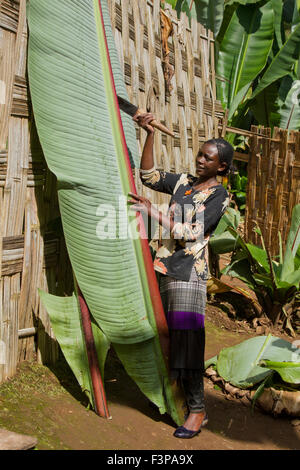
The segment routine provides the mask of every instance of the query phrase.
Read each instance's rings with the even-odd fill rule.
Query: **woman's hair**
[[[222,138],[214,138],[216,139],[211,139],[205,142],[208,144],[212,144],[216,146],[217,147],[219,159],[221,163],[224,162],[227,164],[227,168],[218,174],[223,176],[227,174],[231,169],[232,162],[234,153],[234,149],[231,144]]]

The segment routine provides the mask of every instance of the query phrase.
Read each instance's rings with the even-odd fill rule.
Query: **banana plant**
[[[272,387],[276,389],[291,391],[293,392],[299,388],[300,380],[300,355],[297,348],[293,346],[290,342],[269,334],[268,336],[258,336],[242,342],[232,347],[222,349],[217,356],[209,359],[205,362],[205,368],[212,366],[225,381],[241,389],[249,389],[253,391],[252,400],[252,411],[254,410],[255,404],[266,388]]]
[[[208,359],[205,363],[205,368],[215,365],[219,375],[227,382],[242,389],[250,388],[273,375],[273,371],[277,372],[286,386],[290,384],[300,385],[300,355],[297,349],[289,342],[270,334],[267,336],[258,336],[242,342],[232,347],[222,349],[218,355]]]
[[[224,107],[229,109],[229,120],[231,120],[235,112],[247,93],[254,80],[266,65],[273,44],[274,26],[274,13],[271,2],[267,2],[266,4],[261,6],[253,5],[240,5],[234,10],[221,41],[219,45],[219,49],[216,74],[226,80],[218,82],[218,95]]]
[[[285,252],[283,256],[281,237],[279,232],[279,256],[277,260],[273,259],[265,245],[263,237],[259,227],[255,228],[261,238],[262,248],[253,244],[245,242],[237,230],[236,222],[238,218],[237,216],[234,220],[225,213],[219,224],[214,235],[210,240],[210,245],[213,253],[218,254],[228,252],[232,252],[231,260],[221,273],[237,278],[244,282],[250,289],[254,291],[265,313],[271,320],[276,325],[283,314],[285,313],[284,306],[292,301],[299,292],[300,272],[299,266],[296,262],[296,258],[300,243],[300,203],[293,208],[290,231],[287,239]],[[235,211],[231,208],[231,214]]]
[[[91,314],[94,340],[103,374],[107,351],[112,345],[126,370],[142,391],[163,413],[168,412],[177,424],[182,424],[183,416],[177,396],[178,390],[169,380],[167,358],[168,333],[150,253],[141,218],[127,212],[126,196],[135,190],[130,161],[138,165],[138,151],[133,121],[126,115],[120,115],[116,94],[128,99],[111,27],[107,0],[28,0],[29,45],[28,50],[28,73],[34,116],[40,140],[49,169],[56,175],[60,210],[65,239],[75,279]],[[93,393],[82,330],[78,293],[76,289],[73,296],[57,298],[51,293],[40,291],[41,299],[49,314],[53,330],[65,356],[80,384],[93,403]]]
[[[271,127],[277,126],[283,128],[300,129],[299,114],[299,72],[298,68],[299,56],[300,33],[299,2],[295,0],[286,0],[282,3],[275,0],[270,0],[264,4],[256,4],[252,5],[248,2],[243,2],[244,5],[240,5],[228,3],[225,9],[224,19],[218,39],[220,52],[218,56],[217,75],[224,79],[218,83],[218,93],[224,107],[229,109],[229,116],[230,124],[242,128],[249,128],[249,123],[265,125]],[[244,11],[245,17],[248,10],[248,21],[240,22],[240,41],[236,35],[236,44],[232,46],[231,54],[239,58],[246,56],[243,47],[243,37],[249,33],[257,49],[257,67],[252,67],[251,62],[245,61],[236,62],[233,67],[234,72],[230,72],[230,51],[227,44],[230,43],[234,22],[241,17]],[[271,37],[271,47],[268,53],[264,47],[260,50],[260,34],[262,38],[266,17],[266,12],[273,10],[273,23]],[[257,29],[251,32],[252,21],[251,14],[261,14],[258,21]],[[237,77],[245,76],[245,86],[240,86]],[[224,22],[230,13],[230,22]],[[266,60],[264,67],[258,66]]]
[[[206,0],[165,0],[177,11],[178,17],[183,12],[190,18],[196,18],[198,22],[213,32],[215,37],[215,44],[217,88],[217,95],[224,108],[229,110],[229,124],[235,127],[250,129],[251,124],[294,129],[300,129],[299,108],[300,87],[299,82],[300,77],[299,56],[300,32],[300,0],[220,0],[216,1]],[[237,147],[243,147],[246,143],[234,135],[230,134],[226,137]]]

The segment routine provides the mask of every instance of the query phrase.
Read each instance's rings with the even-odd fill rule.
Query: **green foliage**
[[[215,36],[217,36],[221,26],[223,17],[224,9],[224,0],[197,0],[192,2],[191,9],[191,16],[196,18],[199,23],[203,24],[206,28],[212,30]]]
[[[285,382],[295,384],[300,384],[300,362],[286,361],[282,362],[269,360],[268,359],[259,361],[259,366],[267,368],[274,371],[278,373]],[[300,361],[300,356],[299,359]]]
[[[276,126],[288,129],[300,129],[300,69],[299,64],[300,42],[300,7],[299,0],[225,0],[221,1],[199,0],[166,0],[177,10],[178,16],[183,11],[190,17],[195,17],[202,24],[213,31],[216,39],[217,88],[218,96],[225,109],[229,109],[229,122],[232,126],[247,129],[253,124],[257,124],[272,127]],[[234,145],[240,145],[235,138]]]
[[[268,336],[258,336],[242,342],[232,347],[222,349],[218,355],[210,359],[205,362],[205,369],[214,364],[219,375],[226,381],[240,388],[249,388],[263,381],[266,385],[266,379],[272,377],[275,370],[280,376],[282,381],[288,384],[300,384],[300,365],[299,363],[300,355],[296,348],[289,342],[269,334]]]
[[[217,38],[219,42],[219,54],[217,58],[217,74],[226,80],[218,82],[219,97],[222,101],[224,107],[229,109],[230,124],[237,127],[248,129],[250,123],[272,127],[276,126],[289,129],[300,129],[299,103],[300,87],[298,67],[300,36],[299,5],[296,0],[287,0],[283,2],[276,0],[270,0],[266,2],[254,2],[244,1],[242,5],[238,5],[234,2],[228,2],[225,7],[231,14],[231,20],[221,27],[222,34]],[[256,49],[257,61],[253,66],[251,60],[242,61],[243,57],[247,58],[244,38],[250,35],[249,42]],[[233,30],[236,35],[236,42],[229,50],[230,36]],[[237,31],[232,28],[239,17],[245,19],[239,22],[239,42]],[[271,15],[271,10],[273,15],[272,24],[267,22],[267,15]],[[262,37],[269,38],[269,51],[266,42],[262,41]],[[254,15],[258,23],[253,28],[253,21]],[[265,28],[269,24],[269,31]],[[229,65],[231,59],[232,70]],[[236,5],[234,10],[232,4]]]
[[[180,17],[181,13],[185,13],[189,19],[194,18],[200,23],[212,31],[217,35],[221,26],[222,21],[223,17],[224,7],[224,0],[166,0],[166,2],[170,4],[177,12],[178,17]]]
[[[287,75],[291,71],[294,64],[299,58],[300,25],[300,22],[287,38],[285,42],[274,57],[269,65],[261,77],[257,86],[253,92],[251,97],[252,99],[260,93],[264,89],[271,84],[277,80]]]
[[[237,171],[230,175],[230,185],[229,192],[233,194],[233,197],[239,211],[244,211],[246,206],[246,189],[248,180],[247,176],[243,175],[241,176],[239,172]]]
[[[280,245],[279,261],[272,259],[268,251],[265,247],[264,241],[259,228],[257,226],[256,232],[261,236],[262,248],[250,243],[246,243],[238,232],[236,225],[233,221],[238,219],[233,217],[234,209],[230,209],[230,216],[225,213],[218,226],[214,235],[210,240],[210,244],[212,251],[216,254],[233,251],[229,264],[222,271],[222,273],[238,278],[247,284],[250,289],[254,290],[261,305],[267,316],[276,324],[279,319],[281,314],[284,313],[284,306],[288,303],[292,302],[299,291],[300,273],[298,255],[300,240],[300,203],[293,208],[291,224],[284,255],[281,248],[281,239],[279,235]]]
[[[237,8],[232,15],[222,39],[219,45],[219,52],[217,66],[217,74],[227,80],[222,81],[218,81],[218,88],[219,96],[224,107],[229,109],[229,119],[231,119],[243,98],[245,97],[253,81],[266,65],[270,50],[272,46],[274,29],[273,21],[274,17],[272,5],[269,2],[259,8],[257,5],[242,5]]]
[[[218,373],[224,380],[241,389],[256,389],[252,399],[252,411],[256,402],[263,392],[265,388],[276,385],[283,389],[289,389],[300,384],[300,351],[289,342],[269,334],[268,336],[258,336],[242,342],[232,347],[222,349],[218,355],[210,359],[205,362],[205,369],[213,365]]]

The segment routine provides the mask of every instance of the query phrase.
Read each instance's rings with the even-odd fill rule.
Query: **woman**
[[[154,262],[154,269],[160,273],[160,290],[170,334],[170,369],[171,377],[180,380],[186,399],[188,412],[184,425],[177,428],[173,436],[180,438],[191,438],[200,433],[201,429],[208,421],[205,410],[203,381],[205,336],[204,322],[206,299],[206,282],[209,276],[208,257],[208,243],[209,237],[217,225],[229,202],[228,193],[216,179],[217,175],[224,175],[229,171],[233,156],[233,147],[223,139],[214,139],[206,141],[196,156],[196,170],[197,176],[168,173],[154,169],[153,151],[154,129],[150,124],[154,117],[151,113],[145,113],[136,119],[139,125],[148,132],[142,155],[140,173],[143,184],[151,189],[172,195],[167,216],[153,207],[148,199],[131,193],[132,198],[129,202],[134,210],[146,213],[158,221],[162,228],[162,236]]]

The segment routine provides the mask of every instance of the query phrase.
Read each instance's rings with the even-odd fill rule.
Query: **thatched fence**
[[[275,128],[271,136],[271,129],[263,129],[253,126],[250,141],[250,150],[248,168],[248,184],[245,220],[245,231],[248,241],[260,245],[261,243],[259,235],[253,231],[257,223],[261,230],[266,244],[272,255],[279,255],[279,242],[278,233],[280,231],[284,247],[288,235],[293,207],[300,202],[300,132],[283,130]]]
[[[47,168],[37,137],[30,109],[26,72],[27,38],[26,9],[26,0],[0,0],[0,171],[0,382],[15,373],[18,361],[31,360],[37,357],[41,361],[55,361],[59,348],[54,340],[47,313],[40,302],[37,290],[39,287],[55,294],[62,295],[70,291],[72,280],[72,273],[69,265],[63,237],[55,227],[54,221],[59,215],[56,193],[56,180]]]
[[[72,273],[60,227],[55,178],[47,168],[38,140],[31,111],[26,73],[27,28],[26,23],[26,0],[0,0],[0,291],[0,382],[14,374],[18,362],[25,359],[52,362],[56,360],[58,352],[47,314],[40,302],[37,289],[41,288],[55,295],[69,295],[72,290]],[[155,156],[157,166],[166,170],[194,172],[194,158],[201,142],[226,132],[226,119],[220,103],[216,100],[213,35],[192,19],[191,26],[186,17],[179,21],[175,12],[169,9],[162,13],[159,0],[127,0],[108,0],[115,37],[129,96],[132,102],[150,110],[176,134],[174,139],[157,132],[155,139]],[[275,222],[284,208],[278,227],[287,227],[291,209],[285,210],[288,186],[282,176],[280,166],[289,153],[278,136],[270,144],[262,144],[270,150],[260,158],[256,156],[264,137],[254,136],[251,147],[247,221],[249,234],[256,216],[265,223],[263,229],[269,230],[263,214],[267,212],[272,218],[272,203],[261,195],[257,175],[264,176],[269,163],[269,155],[273,155],[273,182],[266,179],[266,185],[275,185],[278,178],[281,184],[272,223],[276,232]],[[299,135],[294,134],[295,162],[291,176],[289,163],[284,164],[294,196],[289,199],[289,205],[300,198],[296,183],[299,176]],[[142,187],[136,173],[137,189],[156,202],[165,202],[164,198]],[[136,128],[139,149],[144,143],[145,133]]]

